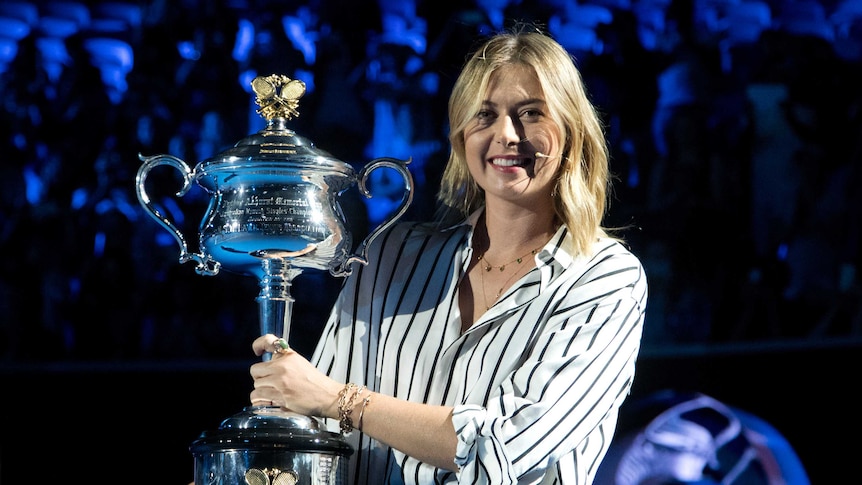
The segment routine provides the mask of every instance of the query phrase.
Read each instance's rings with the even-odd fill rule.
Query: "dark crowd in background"
[[[241,275],[198,276],[191,264],[179,265],[177,242],[141,209],[134,192],[139,155],[172,154],[194,166],[263,127],[248,84],[257,75],[282,74],[305,81],[308,88],[290,128],[357,169],[375,157],[410,158],[417,192],[405,219],[431,218],[437,181],[447,156],[446,103],[450,86],[474,40],[521,19],[549,31],[573,53],[606,124],[616,182],[607,225],[626,228],[621,234],[644,261],[651,289],[643,344],[646,349],[685,344],[748,343],[800,339],[825,342],[862,336],[862,288],[858,274],[862,220],[862,4],[859,0],[589,0],[427,1],[275,0],[90,2],[4,0],[0,7],[0,92],[3,107],[0,128],[0,355],[3,360],[114,360],[250,357],[251,340],[259,333],[256,302],[259,282]],[[297,348],[310,349],[341,282],[329,274],[306,274],[299,276],[292,289],[297,301],[291,338]],[[200,188],[179,199],[172,195],[181,185],[176,173],[153,178],[151,192],[181,226],[192,246],[210,196]],[[402,192],[383,177],[372,181],[372,199],[345,192],[342,198],[356,240],[380,222]]]

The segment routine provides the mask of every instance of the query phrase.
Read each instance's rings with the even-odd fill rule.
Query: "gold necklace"
[[[498,268],[501,273],[505,270],[506,266],[510,264],[515,263],[521,264],[523,262],[523,258],[527,257],[529,255],[535,255],[541,248],[541,247],[532,250],[517,258],[502,265],[498,266],[491,265],[488,261],[483,258],[485,253],[479,254],[477,261],[483,262],[483,267],[484,271],[489,272],[494,268]]]
[[[485,273],[490,271],[494,268],[498,268],[502,272],[504,271],[506,266],[516,262],[519,266],[523,261],[523,259],[529,255],[534,255],[542,248],[536,248],[518,258],[500,266],[496,266],[490,265],[485,259],[482,268],[485,271],[480,271],[480,276],[482,284],[483,295],[483,299],[486,307],[486,311],[489,310],[491,305],[488,302],[485,281]],[[497,291],[495,296],[493,302],[497,301],[514,277],[521,272],[520,266],[511,274]],[[478,256],[477,262],[483,261],[484,253]]]

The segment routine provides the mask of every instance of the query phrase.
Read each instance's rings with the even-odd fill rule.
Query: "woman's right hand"
[[[288,347],[276,335],[268,334],[255,339],[252,346],[256,355],[260,356],[267,352],[272,352],[272,359],[256,363],[251,366],[250,373],[254,381],[254,390],[250,393],[251,404],[256,405],[274,404],[300,414],[325,418],[338,418],[338,398],[343,385],[330,378],[321,372],[299,353]]]

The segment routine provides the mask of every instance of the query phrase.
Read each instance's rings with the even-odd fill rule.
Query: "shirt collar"
[[[561,225],[545,246],[537,253],[538,259],[538,266],[542,275],[541,287],[546,287],[554,276],[558,275],[576,260],[566,248],[571,246],[571,234],[565,225]],[[455,229],[461,227],[469,229],[466,240],[467,254],[463,262],[465,270],[472,256],[472,237],[478,221],[485,209],[483,206],[473,211],[467,218],[447,229]]]

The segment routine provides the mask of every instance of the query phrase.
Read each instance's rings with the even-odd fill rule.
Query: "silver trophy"
[[[257,298],[261,334],[273,333],[289,341],[293,300],[290,290],[293,279],[306,270],[327,270],[334,276],[349,276],[352,263],[367,264],[367,245],[405,213],[413,197],[413,180],[407,168],[409,160],[375,158],[357,172],[352,166],[335,158],[288,128],[286,122],[298,115],[298,100],[305,92],[305,83],[276,74],[255,79],[252,83],[259,114],[266,119],[266,128],[239,141],[231,148],[191,168],[182,160],[171,155],[139,156],[143,163],[136,174],[136,196],[146,212],[175,237],[180,249],[179,263],[196,262],[196,273],[206,276],[216,275],[222,269],[259,278],[260,291]],[[275,406],[250,406],[223,421],[218,429],[205,432],[191,446],[195,459],[195,484],[321,484],[340,483],[346,458],[353,451],[340,434],[328,432],[316,418],[289,413]],[[338,196],[355,185],[366,198],[373,197],[366,184],[370,173],[379,168],[392,168],[404,177],[404,192],[399,206],[361,241],[355,252]],[[183,232],[150,201],[145,184],[150,171],[159,166],[171,166],[180,172],[184,181],[176,197],[184,197],[195,182],[210,195],[209,205],[199,227],[197,253],[190,252]]]

